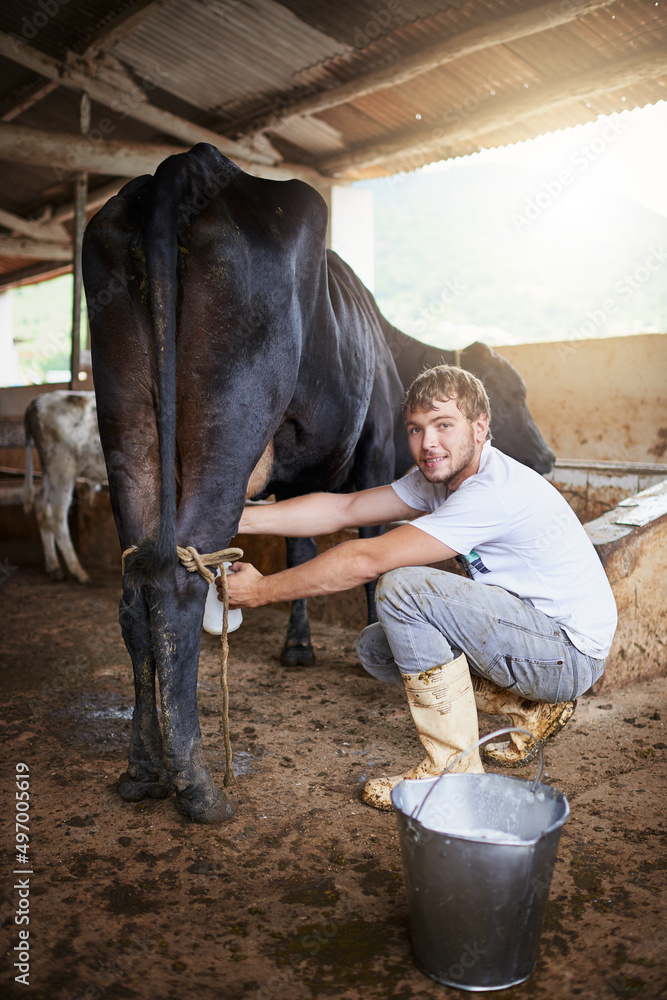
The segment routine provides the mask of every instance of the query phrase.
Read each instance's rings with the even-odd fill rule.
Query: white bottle
[[[204,630],[213,635],[221,635],[223,628],[223,616],[224,612],[223,603],[218,600],[218,590],[214,582],[210,584],[205,606],[203,625]],[[228,634],[239,628],[242,623],[243,618],[241,609],[233,609],[228,612]],[[225,561],[224,565],[227,575],[230,571],[231,563]],[[220,575],[219,568],[216,572],[216,577]]]

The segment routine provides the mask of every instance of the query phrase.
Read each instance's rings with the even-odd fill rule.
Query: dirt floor
[[[358,796],[366,776],[391,773],[418,760],[420,749],[400,690],[382,687],[364,674],[354,657],[354,631],[314,622],[315,667],[288,672],[276,660],[287,619],[276,608],[246,613],[243,627],[230,637],[231,728],[238,779],[232,794],[237,814],[223,826],[195,826],[177,814],[170,799],[130,805],[117,796],[117,778],[126,763],[133,699],[129,661],[117,626],[118,577],[98,572],[91,587],[50,583],[38,569],[4,563],[0,591],[2,632],[2,797],[8,806],[2,846],[2,996],[80,1000],[185,997],[266,1000],[305,1000],[314,997],[423,1000],[466,995],[433,982],[415,968],[395,816],[365,807]],[[546,749],[547,780],[568,795],[572,814],[562,834],[535,973],[527,983],[492,994],[500,999],[599,1000],[667,997],[666,821],[667,678],[580,700],[574,719]],[[225,759],[220,730],[219,640],[204,634],[200,670],[200,713],[209,768],[222,781]],[[14,806],[16,773],[28,769],[30,810],[27,877],[16,849]],[[29,985],[15,981],[17,956],[29,929]],[[482,716],[483,732],[497,727],[498,720]],[[27,911],[30,926],[14,922]]]

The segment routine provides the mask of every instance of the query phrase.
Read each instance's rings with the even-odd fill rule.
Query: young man
[[[616,608],[611,588],[589,538],[564,498],[541,476],[491,447],[490,406],[482,382],[461,368],[443,365],[420,374],[405,394],[404,411],[414,468],[396,483],[352,494],[312,494],[279,503],[245,508],[238,532],[308,537],[340,529],[411,520],[379,537],[346,542],[297,567],[264,577],[251,564],[235,563],[228,578],[230,608],[252,608],[276,601],[334,593],[380,578],[375,598],[379,622],[361,632],[356,649],[365,669],[380,680],[404,685],[413,721],[428,756],[403,775],[369,780],[364,788],[363,801],[380,809],[391,809],[390,790],[404,778],[423,778],[441,774],[452,759],[478,739],[477,708],[508,717],[543,741],[558,732],[573,713],[575,700],[601,676],[616,626]],[[534,743],[526,737],[513,733],[509,744],[486,748],[484,758],[501,766],[517,766],[535,755]],[[456,556],[468,575],[460,576],[428,566]],[[457,764],[454,770],[484,772],[477,749]]]

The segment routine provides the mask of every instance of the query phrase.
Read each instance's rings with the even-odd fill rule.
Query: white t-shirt
[[[410,522],[462,555],[475,581],[500,587],[557,621],[580,652],[604,660],[610,649],[617,623],[615,599],[600,560],[576,514],[553,486],[534,471],[501,453],[486,441],[481,454],[479,470],[452,493],[442,484],[431,484],[416,467],[392,486],[399,497],[412,508],[431,512]]]

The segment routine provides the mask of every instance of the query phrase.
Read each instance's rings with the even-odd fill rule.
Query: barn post
[[[345,260],[370,291],[374,292],[374,237],[373,194],[371,190],[337,183],[331,186],[329,207],[330,211],[330,248]]]
[[[323,176],[316,180],[308,179],[326,202],[329,214],[329,224],[327,232],[327,247],[335,251],[355,272],[372,293],[374,289],[374,241],[373,194],[371,190],[352,186],[339,180],[335,182]]]
[[[82,244],[86,221],[87,181],[87,171],[81,171],[76,174],[75,187],[75,205],[73,243],[73,297],[71,369],[70,390],[78,388],[78,376],[80,368],[81,348],[80,336],[82,293]]]
[[[85,169],[76,172],[74,199],[74,219],[72,245],[73,261],[73,290],[72,335],[70,386],[71,391],[77,389],[81,357],[81,339],[80,334],[83,279],[82,274],[82,244],[86,221],[88,174]],[[91,111],[91,102],[88,94],[84,92],[80,95],[79,110],[79,121],[81,134],[85,136],[90,131]]]

